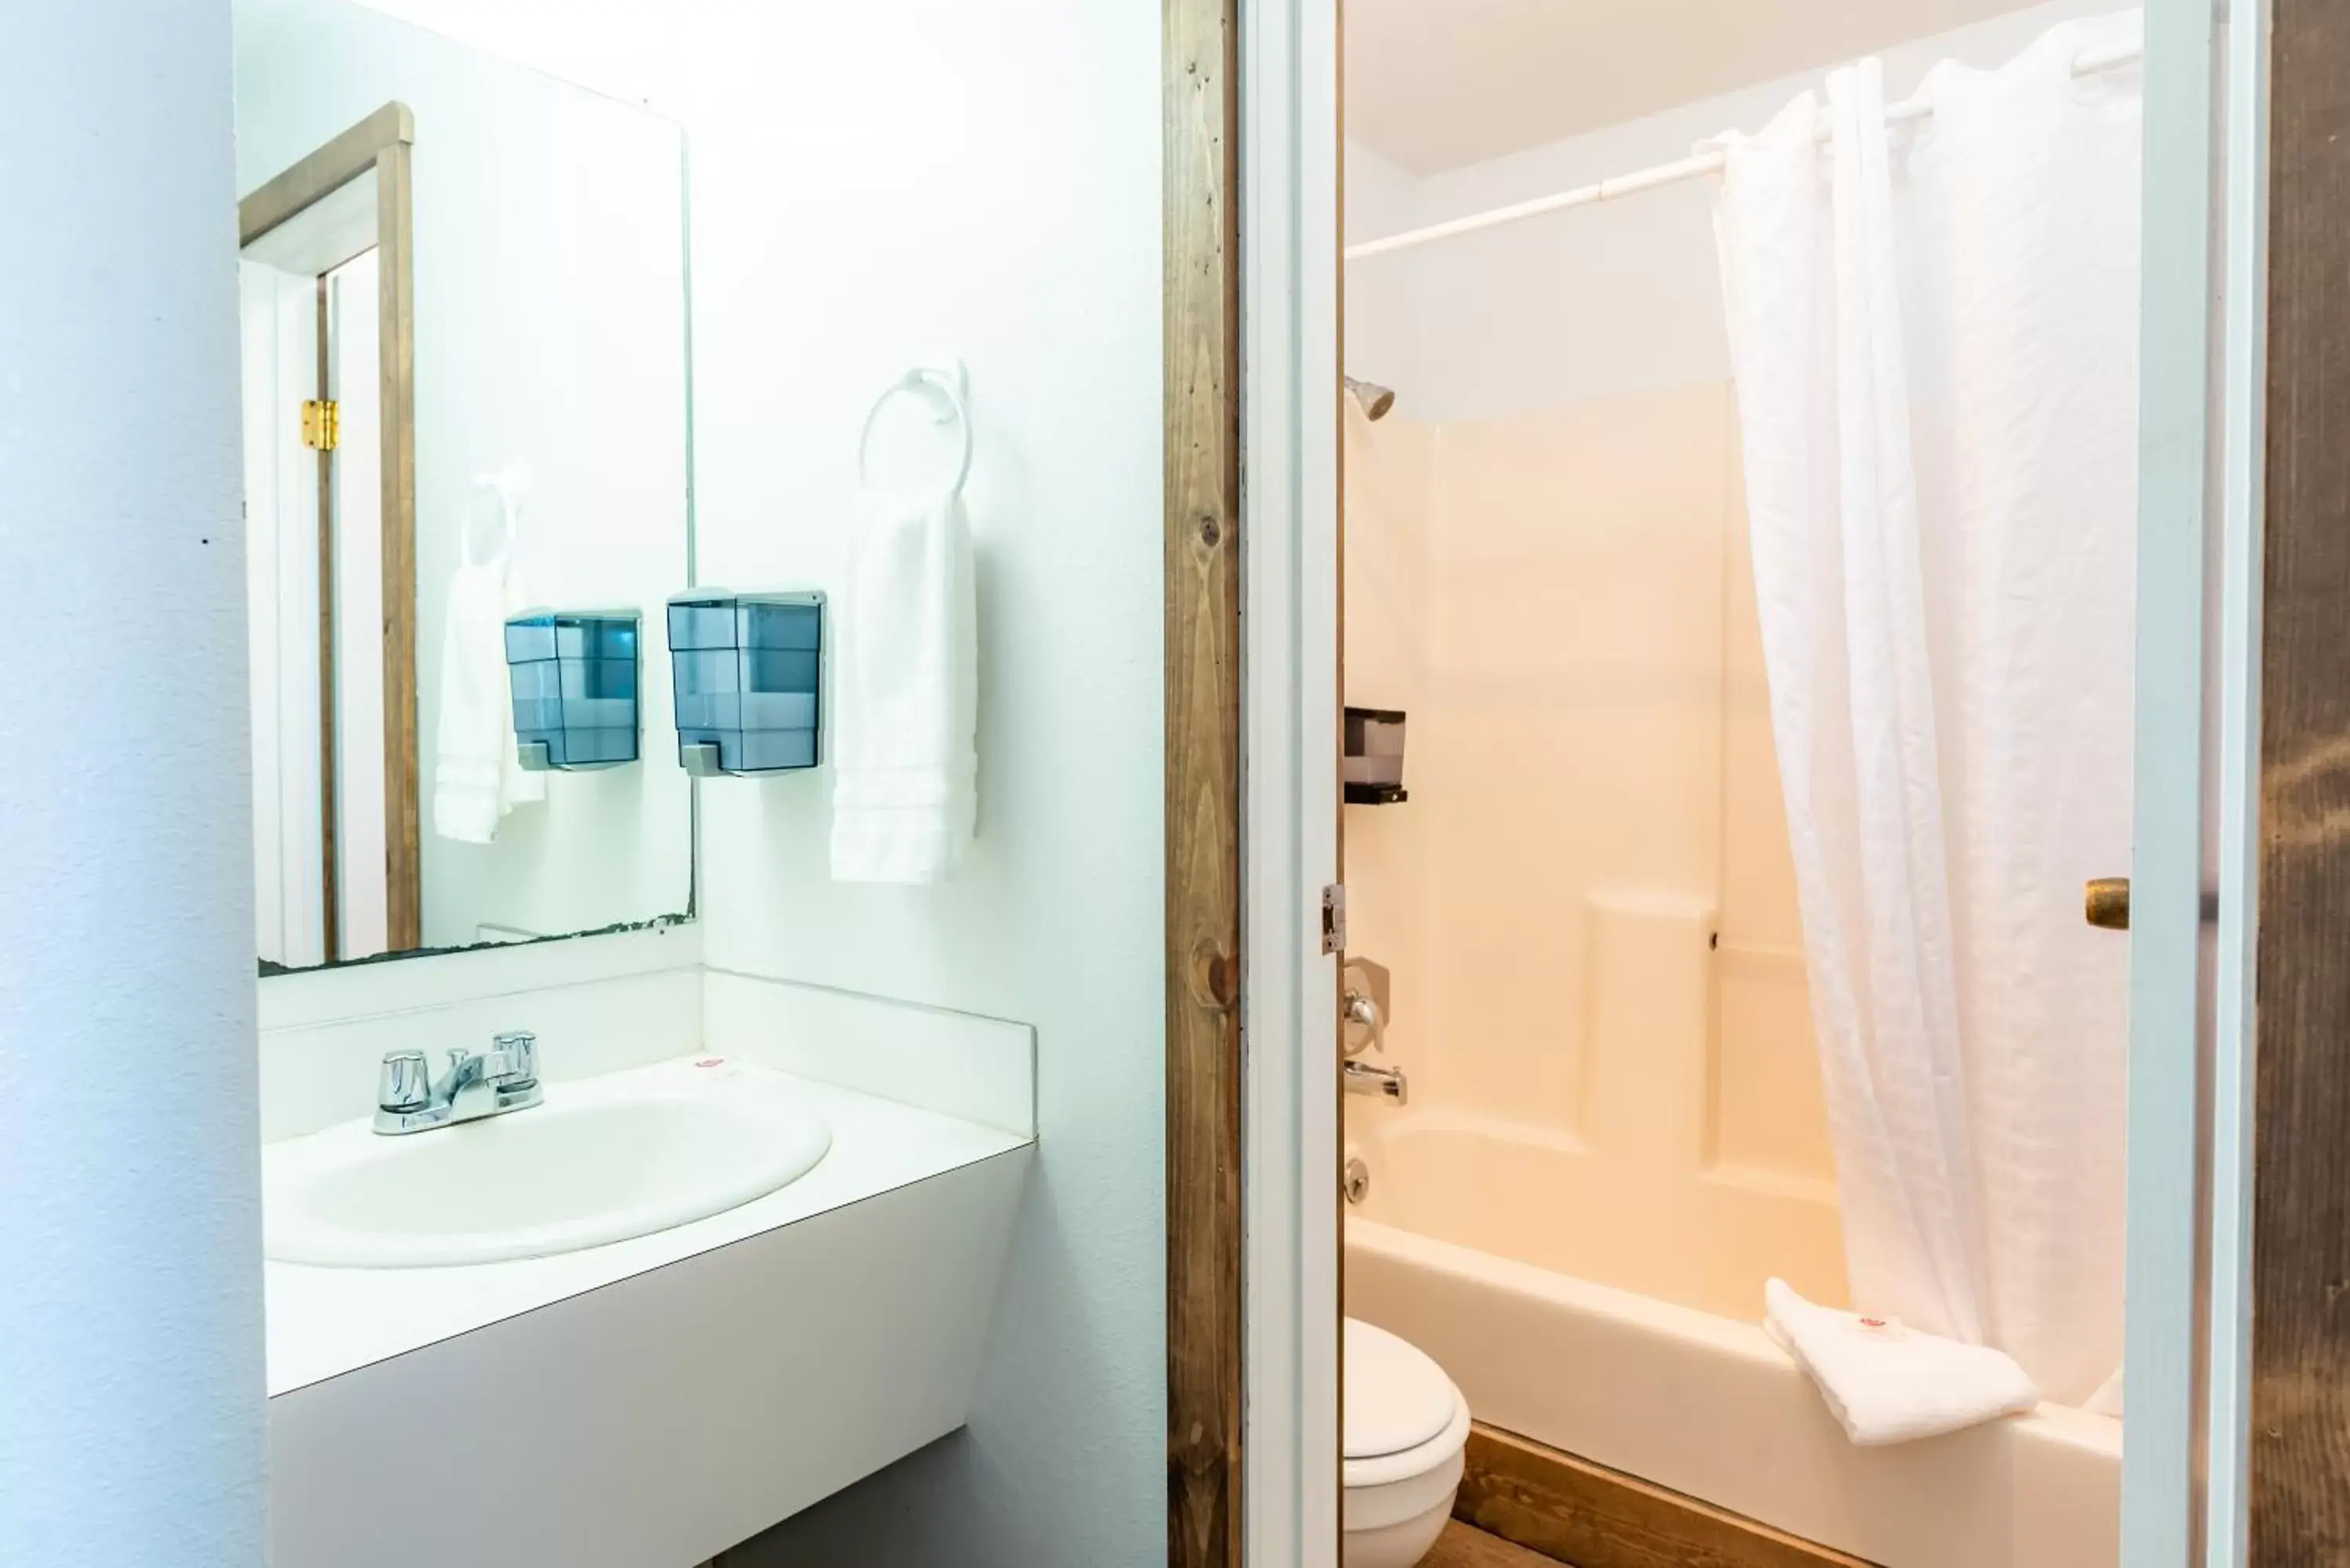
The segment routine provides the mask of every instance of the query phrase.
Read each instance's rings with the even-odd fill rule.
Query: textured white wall
[[[958,881],[932,890],[836,885],[824,863],[828,813],[820,779],[703,788],[709,961],[714,965],[1018,1019],[1037,1026],[1040,1149],[1000,1302],[968,1303],[996,1321],[969,1429],[788,1526],[745,1557],[746,1564],[856,1563],[879,1568],[1118,1568],[1164,1562],[1160,8],[1155,0],[835,1],[793,7],[715,9],[694,53],[688,115],[693,172],[698,519],[703,576],[744,587],[828,580],[847,536],[857,427],[876,390],[909,362],[946,351],[969,361],[979,444],[969,493],[978,541],[982,628],[980,840]]]
[[[980,843],[962,877],[941,889],[839,887],[827,877],[824,778],[719,782],[702,788],[705,940],[712,965],[1016,1019],[1036,1025],[1041,1145],[1000,1302],[968,1303],[995,1324],[970,1428],[798,1519],[741,1555],[744,1564],[856,1564],[859,1568],[1118,1568],[1164,1562],[1161,453],[1159,6],[1154,0],[900,0],[885,6],[844,0],[373,0],[377,5],[677,116],[688,126],[693,223],[696,518],[702,577],[743,588],[828,583],[846,537],[858,426],[877,389],[910,362],[948,352],[969,361],[979,444],[969,493],[978,537],[983,644]]]
[[[99,1568],[253,1568],[265,1553],[264,1408],[252,901],[228,23],[226,0],[82,0],[0,12],[0,602],[12,666],[0,719],[0,1563]]]

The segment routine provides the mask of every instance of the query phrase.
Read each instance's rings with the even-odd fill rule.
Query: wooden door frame
[[[1337,961],[1321,940],[1321,889],[1337,878],[1339,691],[1330,653],[1337,639],[1339,0],[1163,0],[1165,110],[1167,841],[1166,845],[1169,1562],[1179,1568],[1336,1568],[1339,1537]]]
[[[1170,1568],[1230,1568],[1242,1561],[1243,1491],[1241,905],[1241,293],[1237,204],[1239,0],[1164,0],[1165,807],[1168,1517]]]
[[[257,188],[239,203],[240,249],[250,245],[351,182],[373,172],[377,180],[375,244],[380,255],[378,299],[380,420],[380,504],[387,915],[388,950],[398,952],[422,948],[420,763],[418,731],[413,197],[414,116],[409,107],[394,100],[375,111]],[[327,802],[328,842],[332,843],[333,802]],[[321,518],[328,506],[322,453]],[[330,608],[321,597],[322,642]],[[322,704],[332,703],[331,686],[322,682]],[[322,571],[330,569],[330,556],[321,554]],[[328,352],[322,329],[319,354]]]
[[[2333,0],[2273,0],[2271,40],[2264,524],[2258,657],[2260,803],[2251,1208],[2248,1552],[2241,1561],[2260,1566],[2334,1562],[2350,1542],[2350,1188],[2343,1179],[2343,1150],[2350,1142],[2350,640],[2344,619],[2350,595],[2350,14]]]

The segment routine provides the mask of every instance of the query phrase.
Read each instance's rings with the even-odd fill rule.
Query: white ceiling
[[[2020,8],[2030,0],[1346,0],[1347,130],[1415,174],[1453,168],[1836,62]]]

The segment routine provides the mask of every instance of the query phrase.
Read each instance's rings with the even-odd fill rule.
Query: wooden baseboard
[[[1873,1568],[1862,1560],[1808,1542],[1659,1486],[1481,1424],[1472,1428],[1454,1516],[1461,1521],[1574,1568]]]
[[[1436,1547],[1422,1563],[1419,1568],[1555,1568],[1551,1560],[1455,1521],[1449,1521]]]

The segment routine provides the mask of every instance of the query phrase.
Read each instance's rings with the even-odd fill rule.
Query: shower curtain
[[[2122,1338],[2126,939],[2085,927],[2082,883],[2128,870],[2130,846],[2140,101],[2136,68],[2075,78],[2076,58],[2136,38],[2136,15],[2060,26],[2001,71],[1938,66],[1920,90],[1929,116],[1888,129],[1876,61],[1835,72],[1824,104],[1806,94],[1759,135],[1721,139],[1727,163],[1716,213],[1775,740],[1785,795],[1856,1307],[2011,1353],[2053,1400],[2084,1404],[2118,1372]]]

